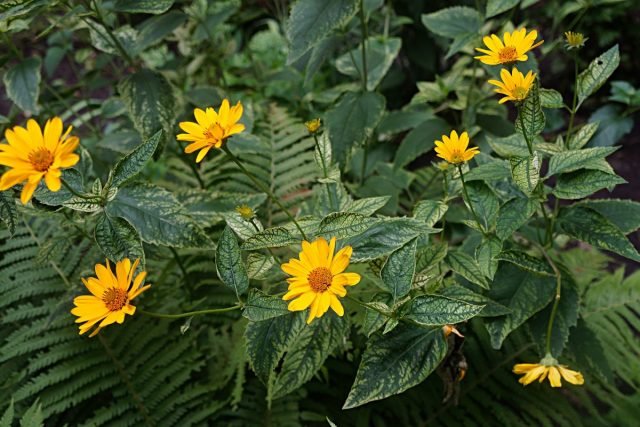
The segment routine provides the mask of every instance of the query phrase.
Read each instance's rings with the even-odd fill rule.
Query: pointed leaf
[[[534,191],[538,184],[540,178],[539,174],[541,163],[537,153],[535,151],[533,156],[523,157],[513,157],[510,159],[512,175],[513,180],[516,185],[525,195],[530,196]]]
[[[414,239],[391,254],[388,258],[381,271],[381,276],[383,284],[392,296],[394,304],[401,298],[408,294],[411,289],[415,272],[416,262],[416,249],[417,241]]]
[[[233,290],[238,298],[247,291],[249,284],[249,280],[237,239],[233,231],[227,226],[223,231],[216,248],[216,268],[218,276],[226,286]]]
[[[246,303],[242,315],[251,321],[256,322],[270,319],[276,317],[287,315],[290,313],[287,308],[288,303],[279,297],[265,294],[257,289],[250,289]]]
[[[461,323],[475,317],[484,307],[484,305],[476,305],[460,300],[443,296],[435,295],[422,295],[413,299],[409,304],[405,317],[421,325],[432,326]]]
[[[122,218],[109,216],[104,212],[98,216],[94,233],[95,239],[103,253],[110,259],[117,262],[125,258],[132,260],[140,259],[141,268],[145,267],[145,256],[141,239],[136,229],[126,220]]]
[[[613,73],[618,66],[620,61],[618,44],[617,44],[592,61],[586,70],[578,75],[577,84],[578,107],[582,104],[585,99],[599,89]]]
[[[119,187],[123,183],[135,176],[141,171],[147,162],[153,155],[162,137],[162,130],[160,130],[147,140],[143,142],[119,161],[116,163],[110,176],[110,184],[115,187]]]
[[[4,74],[3,79],[7,95],[20,109],[27,112],[38,113],[38,105],[37,105],[40,89],[39,87],[41,79],[40,69],[41,63],[40,58],[29,58],[24,60],[12,67]]]

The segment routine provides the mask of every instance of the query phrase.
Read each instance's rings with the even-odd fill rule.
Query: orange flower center
[[[327,290],[331,285],[333,276],[331,272],[328,268],[324,267],[317,267],[309,273],[308,280],[309,284],[313,291],[318,292],[323,292]]]
[[[54,158],[53,154],[46,148],[43,147],[31,152],[28,157],[35,170],[39,172],[43,172],[47,171],[53,162]]]
[[[118,311],[122,309],[128,302],[128,296],[127,291],[121,288],[111,287],[104,291],[102,299],[106,306],[110,311]]]
[[[511,46],[505,46],[504,48],[500,50],[499,54],[499,58],[502,63],[504,63],[515,62],[517,58],[517,51],[515,47]]]
[[[463,154],[461,150],[457,149],[455,149],[451,151],[451,155],[450,162],[455,164],[456,163],[460,163],[464,162]]]
[[[224,134],[224,129],[217,123],[215,123],[209,128],[204,131],[204,135],[207,139],[218,140],[222,138]]]

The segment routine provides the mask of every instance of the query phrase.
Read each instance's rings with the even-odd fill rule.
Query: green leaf
[[[436,266],[441,261],[444,259],[448,251],[448,247],[446,243],[439,243],[435,242],[428,246],[418,248],[416,255],[416,272],[421,272],[425,270]]]
[[[377,197],[369,197],[356,200],[349,203],[345,210],[356,213],[366,216],[372,215],[387,204],[391,197],[389,196],[379,196]]]
[[[82,199],[76,196],[72,193],[63,185],[58,192],[53,192],[48,189],[43,181],[34,192],[34,198],[38,200],[39,202],[48,206],[68,206],[74,209],[89,212],[94,212],[100,209],[100,200],[98,196],[91,200]],[[81,194],[86,194],[84,187],[82,176],[78,170],[70,168],[62,171],[62,177],[73,190]]]
[[[477,305],[452,298],[436,295],[422,295],[415,298],[408,304],[408,308],[404,317],[412,320],[417,323],[427,326],[434,326],[460,323],[466,321],[479,314],[485,305]]]
[[[572,172],[580,169],[587,168],[592,169],[589,167],[595,159],[603,159],[608,156],[617,151],[618,147],[598,147],[594,148],[588,148],[576,150],[563,151],[552,156],[549,162],[549,166],[547,176],[551,176],[560,173]]]
[[[634,125],[634,121],[632,117],[625,114],[621,107],[614,105],[604,105],[595,111],[589,118],[589,122],[599,123],[598,129],[588,144],[590,146],[611,146],[617,143],[624,136],[631,132]]]
[[[609,364],[603,345],[598,336],[585,321],[580,318],[577,322],[577,326],[571,330],[567,346],[567,350],[571,353],[581,371],[593,372],[599,375],[610,383],[614,381],[614,377]]]
[[[249,322],[245,332],[245,340],[247,355],[250,365],[258,377],[263,383],[268,384],[270,378],[282,357],[303,328],[305,328],[305,323],[303,317],[303,313],[298,312],[282,316],[272,317],[266,320],[255,322]]]
[[[92,19],[88,25],[91,44],[97,49],[103,52],[114,55],[122,55],[122,53],[111,36],[108,28],[104,25]],[[138,32],[127,24],[117,28],[112,31],[113,36],[119,43],[125,53],[131,57],[136,55]]]
[[[417,240],[413,239],[390,255],[381,270],[381,278],[384,286],[392,296],[393,304],[395,304],[410,291],[415,273],[416,263],[416,252]]]
[[[385,76],[393,63],[399,52],[402,44],[402,39],[395,37],[377,37],[369,37],[366,42],[367,84],[367,91],[374,91]],[[357,47],[337,58],[335,65],[339,72],[351,77],[359,79],[362,72],[362,42]]]
[[[484,320],[486,327],[491,337],[491,344],[494,349],[499,349],[507,336],[550,302],[555,292],[556,282],[555,277],[537,275],[510,264],[501,264],[494,279],[492,287],[488,295],[490,298],[512,310],[511,314]]]
[[[142,70],[124,78],[118,85],[118,91],[127,108],[130,117],[136,129],[144,140],[149,139],[161,129],[163,134],[160,146],[163,147],[166,142],[174,138],[174,128],[177,115],[180,110],[179,105],[174,95],[173,88],[162,74],[148,70]]]
[[[329,239],[333,237],[340,239],[356,236],[364,232],[380,221],[375,218],[367,217],[357,213],[345,212],[334,212],[323,218],[319,225],[318,234],[324,236]]]
[[[392,395],[398,394],[424,381],[435,369],[445,357],[447,352],[447,346],[441,328],[428,329],[400,324],[392,331],[386,335],[377,335],[370,339],[364,353],[354,383],[342,409],[348,409],[356,407],[372,401],[383,399]]]
[[[162,130],[160,130],[147,140],[144,141],[133,150],[122,158],[114,167],[109,180],[110,184],[115,187],[119,187],[123,183],[135,176],[140,172],[147,162],[153,155],[162,136]]]
[[[328,313],[304,328],[296,338],[295,342],[289,348],[285,356],[282,366],[273,386],[273,398],[277,399],[295,390],[311,379],[322,366],[327,358],[343,341],[349,332],[349,324],[347,320],[332,313]]]
[[[152,17],[143,22],[138,28],[138,36],[136,42],[136,52],[138,53],[143,51],[147,48],[159,42],[165,37],[170,34],[187,20],[188,16],[186,14],[179,11],[174,10],[158,16]]]
[[[598,212],[583,206],[577,205],[561,209],[558,219],[558,224],[565,233],[574,238],[583,241],[601,249],[611,251],[635,261],[640,261],[640,255],[633,245],[625,236],[623,232]]]
[[[163,13],[170,9],[174,2],[174,0],[116,0],[112,10],[119,12],[135,13],[158,14]]]
[[[479,306],[485,306],[478,315],[481,317],[493,317],[505,315],[511,312],[509,308],[490,299],[483,295],[476,293],[465,287],[460,285],[452,285],[446,287],[439,292],[442,295],[448,297],[474,305]]]
[[[246,292],[249,286],[249,280],[237,239],[233,231],[227,226],[223,231],[216,248],[216,268],[218,276],[224,284],[235,292],[238,299]]]
[[[598,212],[623,232],[625,235],[635,231],[640,227],[640,203],[632,200],[606,199],[598,199],[596,200],[589,200],[578,202],[575,206],[583,206]]]
[[[537,204],[535,200],[527,198],[522,198],[518,197],[510,200],[501,207],[496,226],[496,235],[503,240],[509,237],[522,226],[526,223],[528,219],[537,210]]]
[[[593,123],[588,123],[582,126],[566,143],[569,150],[578,150],[582,148],[589,142],[598,129],[599,125],[598,121]]]
[[[421,200],[415,206],[413,212],[413,217],[418,220],[423,221],[426,223],[428,227],[433,227],[444,215],[447,212],[448,208],[447,204],[441,201],[427,200]]]
[[[2,418],[0,418],[0,427],[12,427],[14,415],[14,401],[12,398],[9,405],[3,414]]]
[[[292,6],[286,32],[291,46],[289,52],[287,63],[291,64],[324,39],[336,28],[345,27],[358,10],[358,0],[330,0],[319,2],[312,0],[300,0]]]
[[[290,314],[287,308],[288,303],[279,297],[265,294],[261,291],[254,289],[250,289],[247,300],[243,310],[243,316],[253,322],[258,322]]]
[[[501,253],[503,245],[501,240],[494,236],[484,237],[476,249],[475,257],[482,274],[489,279],[493,279],[498,266],[498,261],[497,256]]]
[[[542,275],[546,275],[553,276],[553,271],[547,262],[523,252],[515,250],[505,250],[496,258],[499,260],[511,263],[525,270]]]
[[[525,101],[523,102],[518,111],[518,117],[516,120],[516,130],[525,135],[532,144],[535,137],[541,133],[545,127],[545,116],[541,107],[541,103],[539,93],[539,85],[536,79]]]
[[[488,137],[487,141],[494,152],[496,152],[499,156],[504,158],[517,157],[525,157],[529,156],[529,153],[526,142],[522,134],[518,133],[515,133],[506,137]]]
[[[18,221],[18,214],[15,200],[11,191],[0,191],[0,219],[6,226],[11,236],[15,233],[16,222]]]
[[[432,13],[422,15],[422,22],[428,30],[440,36],[451,38],[455,38],[472,33],[476,34],[479,32],[484,20],[481,14],[477,11],[469,7],[461,7],[457,6],[438,10]]]
[[[40,70],[41,62],[39,58],[29,58],[24,60],[7,70],[3,77],[3,82],[5,86],[7,95],[21,110],[33,113],[38,113],[38,108],[37,104],[39,95],[41,77]]]
[[[107,205],[107,214],[127,219],[139,232],[143,241],[153,244],[176,247],[203,248],[211,248],[216,247],[199,225],[187,214],[186,210],[169,191],[151,184],[136,183],[119,189],[116,198]]]
[[[98,216],[95,228],[94,235],[96,242],[104,254],[110,259],[117,262],[125,258],[132,260],[140,259],[140,264],[144,269],[145,263],[145,256],[141,239],[137,231],[127,220],[117,217],[110,217],[104,212]]]
[[[323,176],[328,177],[330,176],[330,172],[333,160],[332,158],[331,141],[329,140],[328,133],[325,132],[317,138],[317,144],[314,151],[314,158],[319,170],[322,172]]]
[[[247,239],[241,246],[242,250],[254,250],[277,247],[287,246],[299,242],[285,227],[273,227],[255,234]]]
[[[358,262],[370,260],[389,254],[419,235],[419,234],[431,232],[432,229],[428,228],[424,223],[415,220],[411,218],[389,218],[379,222],[360,235],[350,238],[345,241],[345,245],[351,245],[353,249],[352,262]]]
[[[563,199],[580,199],[586,197],[603,188],[607,188],[611,191],[616,185],[628,182],[617,175],[604,172],[597,170],[581,170],[579,171],[559,175],[553,193],[557,197]]]
[[[541,161],[536,151],[533,156],[521,157],[512,157],[510,160],[512,176],[513,180],[516,185],[525,195],[530,196],[537,187],[540,177],[539,173],[541,165]]]
[[[508,162],[504,160],[492,158],[493,160],[473,168],[463,176],[466,182],[477,181],[498,181],[511,177],[511,170]]]
[[[44,417],[42,411],[42,405],[37,398],[33,403],[23,414],[20,420],[20,427],[44,427]]]
[[[375,310],[367,308],[366,310],[362,328],[367,337],[369,337],[374,333],[384,326],[389,318]],[[392,297],[386,292],[384,293],[377,293],[367,305],[373,306],[386,313],[393,313],[389,305],[392,304]]]
[[[488,0],[486,8],[485,18],[489,18],[500,14],[504,12],[513,8],[519,4],[520,0]]]
[[[483,182],[479,181],[475,181],[466,184],[469,198],[463,197],[467,207],[471,204],[481,223],[482,228],[486,231],[490,230],[495,226],[499,211],[499,200],[493,191]]]
[[[447,122],[439,118],[433,118],[425,121],[411,131],[407,135],[403,140],[396,152],[394,166],[396,168],[400,168],[410,163],[421,155],[433,149],[435,140],[439,140],[443,135],[449,131],[450,127]]]
[[[225,192],[213,190],[194,189],[184,190],[176,194],[176,198],[187,210],[190,216],[204,227],[211,226],[216,224],[230,216],[236,218],[252,231],[249,235],[255,234],[256,230],[252,225],[243,220],[235,210],[235,208],[241,205],[247,205],[255,210],[266,200],[266,195],[262,193],[245,193]],[[241,234],[232,226],[233,230],[243,239],[248,237]]]
[[[324,121],[327,125],[327,129],[332,145],[333,156],[337,162],[344,165],[349,157],[353,147],[364,143],[372,134],[384,112],[386,102],[384,96],[375,92],[355,93],[351,92],[344,95],[334,108],[327,112]]]
[[[617,44],[595,59],[589,64],[588,68],[578,75],[577,82],[577,91],[578,101],[577,108],[581,105],[585,99],[599,89],[613,73],[618,66],[620,61],[618,44]]]
[[[489,289],[489,284],[485,276],[474,258],[467,254],[459,250],[448,251],[445,261],[453,271],[471,282],[485,289]]]
[[[548,108],[555,109],[564,107],[564,104],[562,96],[558,91],[551,89],[540,88],[539,93],[541,106],[544,108]]]

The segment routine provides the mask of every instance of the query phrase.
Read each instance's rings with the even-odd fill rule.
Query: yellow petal
[[[331,295],[330,305],[333,311],[339,316],[343,316],[344,312],[344,309],[338,298],[334,295]]]
[[[300,311],[306,309],[315,299],[317,294],[314,292],[308,292],[303,294],[299,297],[289,303],[288,308],[289,311]]]
[[[560,373],[557,368],[558,367],[552,366],[548,368],[549,370],[548,378],[550,383],[552,387],[561,387],[561,378]]]

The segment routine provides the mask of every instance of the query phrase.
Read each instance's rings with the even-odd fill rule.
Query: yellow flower
[[[469,161],[477,154],[479,153],[479,148],[475,147],[467,149],[469,142],[469,137],[467,132],[462,132],[459,137],[455,130],[451,132],[450,137],[442,134],[442,141],[436,140],[435,143],[435,149],[437,156],[444,159],[448,162],[453,164],[457,164]]]
[[[526,99],[536,77],[536,74],[530,71],[525,76],[514,67],[511,74],[507,70],[502,69],[500,74],[502,81],[494,80],[490,80],[487,82],[498,87],[495,92],[506,96],[499,100],[500,104],[510,101],[520,102]]]
[[[77,296],[74,300],[75,307],[70,312],[77,317],[76,323],[85,323],[79,326],[79,333],[83,334],[100,322],[97,328],[91,333],[91,337],[95,336],[102,328],[116,322],[120,324],[125,320],[125,314],[133,315],[137,308],[129,303],[139,295],[150,287],[150,285],[140,287],[146,276],[146,272],[139,273],[131,283],[140,260],[136,260],[133,264],[126,258],[116,263],[116,274],[114,275],[107,260],[106,265],[96,264],[95,271],[97,277],[83,278],[83,282],[92,295]]]
[[[242,104],[239,102],[231,108],[228,100],[224,99],[218,111],[211,107],[207,107],[206,111],[198,108],[194,109],[194,115],[197,122],[180,122],[179,126],[185,133],[176,135],[179,141],[188,141],[193,142],[185,148],[185,153],[191,153],[200,149],[195,162],[200,162],[212,147],[219,148],[225,143],[227,138],[233,135],[244,131],[245,126],[238,122],[242,116],[243,112]]]
[[[514,30],[513,33],[505,32],[502,41],[497,35],[492,34],[483,38],[484,43],[489,50],[480,48],[476,48],[476,50],[486,54],[474,57],[487,65],[509,64],[518,61],[526,61],[528,57],[526,53],[542,44],[543,40],[533,44],[537,37],[537,31],[533,30],[527,34],[526,29],[522,28],[518,30]]]
[[[255,217],[255,213],[251,207],[245,204],[246,205],[241,205],[236,207],[235,209],[236,211],[244,220],[249,221],[253,218]]]
[[[352,246],[346,246],[335,253],[336,237],[332,238],[329,243],[321,237],[311,243],[303,241],[299,259],[290,259],[289,262],[281,265],[282,270],[293,277],[286,279],[289,284],[288,291],[283,297],[284,301],[292,300],[287,307],[291,311],[301,311],[310,307],[307,323],[311,323],[314,318],[319,318],[331,307],[335,313],[342,317],[344,309],[338,298],[346,295],[345,286],[352,286],[358,284],[361,278],[359,274],[344,272],[349,264],[352,253]]]
[[[523,375],[518,381],[525,386],[538,379],[541,384],[547,377],[552,387],[562,387],[561,378],[563,378],[568,382],[575,385],[580,385],[584,384],[584,378],[580,372],[571,370],[564,365],[559,365],[557,360],[548,355],[539,362],[534,364],[530,363],[516,364],[513,369],[514,374]]]
[[[8,144],[0,144],[0,164],[11,168],[0,177],[0,191],[6,190],[17,184],[25,182],[21,194],[21,200],[24,205],[30,200],[35,190],[43,178],[49,190],[56,192],[61,188],[61,169],[72,167],[80,160],[79,156],[73,152],[79,144],[79,137],[69,136],[71,125],[63,135],[63,122],[58,116],[46,121],[43,131],[38,123],[32,119],[28,120],[26,128],[16,126],[12,129],[6,129],[5,136]]]
[[[318,118],[305,122],[305,126],[308,132],[312,134],[316,133],[319,129],[321,125],[321,120]]]
[[[565,43],[565,47],[569,50],[574,49],[578,49],[584,46],[585,42],[589,39],[584,37],[583,33],[569,32],[564,33],[566,39]]]

